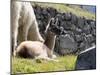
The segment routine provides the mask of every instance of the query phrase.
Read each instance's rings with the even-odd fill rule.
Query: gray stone
[[[67,13],[66,12],[64,16],[66,21],[71,21],[71,14]]]
[[[77,17],[78,18],[77,16],[71,13],[70,12],[71,18],[71,23],[76,24],[77,24],[77,19],[78,21]]]
[[[60,48],[61,52],[64,52],[61,54],[65,53],[65,54],[73,52],[77,49],[77,44],[72,37],[69,36],[71,35],[68,35],[64,36],[60,36],[59,40],[60,44]]]
[[[82,18],[78,18],[77,25],[79,28],[83,28],[84,24],[84,20]]]

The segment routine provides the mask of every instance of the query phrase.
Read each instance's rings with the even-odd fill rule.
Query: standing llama
[[[31,2],[24,2],[14,1],[12,0],[11,3],[11,27],[12,31],[11,29],[12,39],[12,51],[14,51],[15,50],[17,45],[18,45],[18,41],[20,44],[20,42],[25,41],[28,39],[29,36],[29,40],[38,41],[44,42],[44,40],[41,35],[40,35],[38,26],[34,12],[34,11],[30,3]],[[18,38],[19,35],[19,40]]]
[[[46,36],[46,39],[44,43],[37,41],[25,41],[20,44],[17,49],[14,53],[16,53],[13,55],[22,57],[27,58],[40,58],[48,60],[52,60],[57,56],[53,54],[53,52],[55,44],[56,35],[58,35],[63,32],[63,30],[57,26],[58,19],[52,18],[51,18],[46,28],[45,32]]]

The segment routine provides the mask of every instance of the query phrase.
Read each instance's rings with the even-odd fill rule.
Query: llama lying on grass
[[[40,58],[50,60],[50,58],[54,58],[56,56],[51,55],[51,52],[49,51],[51,51],[47,46],[42,43],[38,41],[25,41],[21,43],[18,47],[16,51],[15,57],[16,56],[18,56],[26,58],[37,58],[35,59]]]
[[[57,57],[56,56],[56,55],[53,54],[53,52],[55,44],[56,35],[58,35],[62,32],[63,32],[57,25],[58,20],[56,18],[56,23],[55,21],[54,23],[55,19],[53,18],[51,18],[46,28],[46,32],[45,30],[47,36],[45,42],[46,43],[44,43],[37,41],[25,41],[20,44],[17,49],[14,53],[16,53],[13,55],[22,57],[27,58],[40,58],[48,60],[52,60]]]
[[[12,39],[12,51],[14,51],[17,45],[17,40],[20,44],[20,42],[25,41],[28,39],[31,40],[35,41],[39,41],[44,42],[44,40],[41,36],[39,32],[38,26],[34,12],[34,11],[30,3],[31,2],[21,2],[12,0],[11,3],[11,27],[12,31],[11,29]],[[20,40],[19,42],[18,35],[21,36]]]

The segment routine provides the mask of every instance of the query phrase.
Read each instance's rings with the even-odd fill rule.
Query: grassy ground
[[[31,72],[29,73],[40,72],[44,72],[57,71],[72,70],[74,70],[77,57],[78,56],[73,55],[69,55],[65,56],[59,57],[56,59],[60,61],[58,62],[51,61],[41,60],[41,63],[38,62],[37,64],[37,60],[31,59],[27,59],[19,58],[15,57],[15,59],[13,56],[12,61],[12,73],[27,73]]]
[[[52,3],[34,3],[40,6],[45,8],[50,7],[57,9],[57,11],[62,12],[66,13],[64,12],[70,12],[76,15],[76,16],[83,17],[83,16],[88,19],[92,19],[95,20],[95,14],[89,12],[80,8],[76,5],[70,6],[68,6],[64,4],[58,4],[54,3],[56,4]],[[35,4],[33,3],[32,3],[33,5]]]

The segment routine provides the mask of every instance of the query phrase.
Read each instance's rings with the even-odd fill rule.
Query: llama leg
[[[29,27],[28,26],[24,26],[23,29],[22,33],[21,42],[24,41],[28,40],[27,39],[27,36]]]
[[[26,41],[28,36],[28,32],[30,27],[32,23],[31,17],[29,16],[30,17],[26,17],[26,19],[24,23],[23,24],[22,28],[20,29],[22,29],[22,33],[20,39],[21,37],[20,41],[23,42],[21,41]]]
[[[36,20],[34,20],[32,25],[29,30],[28,39],[30,40],[37,41],[44,42],[44,40],[41,35],[39,31],[38,25]]]
[[[28,32],[31,24],[32,23],[30,19],[28,17],[28,19],[24,24],[22,29],[22,33],[21,42],[24,41],[26,41],[28,36]]]
[[[19,25],[18,20],[19,22],[21,8],[20,4],[15,1],[12,1],[11,4],[11,31],[12,35],[11,33],[12,39],[12,54],[16,49],[17,43],[18,29]]]
[[[16,13],[18,12],[14,13],[11,14],[14,14],[10,16],[12,16],[11,19],[11,26],[12,32],[11,30],[12,34],[12,50],[13,52],[16,48],[17,44],[17,40],[18,30],[18,26],[19,14]],[[16,15],[16,16],[15,17],[15,15]]]
[[[13,45],[12,51],[14,52],[16,50],[17,44],[17,37],[18,31],[16,26],[14,33],[13,31],[12,36],[12,47]]]
[[[14,19],[16,20],[12,20],[13,24],[12,22],[12,52],[14,52],[15,51],[17,46],[17,42],[18,30],[18,18]]]
[[[58,62],[58,60],[53,59],[46,56],[46,57],[40,55],[40,56],[35,57],[35,59],[43,59],[49,61],[53,61]]]

